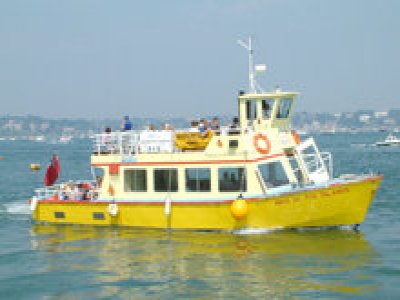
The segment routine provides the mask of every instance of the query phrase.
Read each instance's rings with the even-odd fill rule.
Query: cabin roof
[[[300,93],[296,92],[284,92],[279,90],[275,90],[277,91],[262,93],[258,93],[254,94],[248,93],[241,95],[239,95],[239,99],[247,99],[251,98],[255,99],[266,98],[275,98],[292,97],[296,96]]]

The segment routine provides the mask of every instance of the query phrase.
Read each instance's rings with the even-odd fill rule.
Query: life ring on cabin
[[[259,133],[253,137],[253,144],[255,148],[259,153],[263,154],[267,154],[269,153],[271,149],[271,145],[269,140],[266,135]]]
[[[300,138],[296,131],[294,130],[291,131],[291,132],[293,139],[295,143],[295,144],[299,145],[301,142]]]
[[[108,213],[113,217],[117,216],[117,215],[119,211],[118,205],[115,203],[110,203],[107,208]]]

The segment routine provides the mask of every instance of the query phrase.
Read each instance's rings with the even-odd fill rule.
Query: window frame
[[[271,120],[273,117],[274,106],[277,100],[273,98],[264,98],[266,99],[261,99],[261,111],[263,120]],[[268,103],[269,105],[269,102],[273,104],[270,105],[269,114],[269,116],[268,116],[264,113],[268,111],[264,109],[263,105],[264,103]]]
[[[279,119],[287,119],[289,116],[291,112],[293,105],[293,98],[289,97],[283,97],[285,98],[280,98],[279,101],[276,114],[276,118]],[[284,115],[282,114],[281,116],[282,108],[286,108],[285,107],[283,103],[289,103],[289,107],[287,107],[286,114]]]
[[[160,193],[164,192],[169,193],[174,193],[179,192],[179,168],[157,168],[153,169],[153,186],[154,192]],[[171,188],[174,183],[175,182],[171,182],[171,186],[167,187],[167,189],[163,190],[158,190],[156,184],[157,184],[156,175],[156,173],[159,171],[175,171],[176,189],[171,189]]]
[[[245,167],[239,167],[226,166],[222,167],[218,167],[217,169],[218,183],[218,191],[224,193],[229,193],[238,192],[242,193],[243,192],[247,192],[248,185],[247,180],[247,168]],[[222,190],[221,187],[221,172],[225,169],[233,169],[242,170],[242,174],[237,174],[240,176],[239,181],[239,185],[238,189],[230,190]],[[244,179],[243,176],[242,176],[244,173]]]
[[[266,188],[269,189],[278,188],[282,186],[285,186],[290,184],[290,179],[282,161],[278,160],[274,161],[261,163],[257,165],[257,169],[259,172]],[[286,178],[285,182],[281,184],[274,184],[270,179],[270,172],[272,172],[268,169],[268,165],[274,165],[272,164],[279,165],[281,170],[285,176]],[[263,166],[267,166],[268,175],[267,179],[261,168]],[[281,181],[281,178],[275,178],[275,181]],[[277,170],[273,171],[276,172],[276,171]]]
[[[139,193],[148,192],[148,170],[144,168],[129,168],[124,170],[124,192],[131,193]],[[127,175],[126,173],[130,171],[144,171],[144,175],[145,183],[144,181],[145,189],[143,190],[127,190]]]
[[[211,188],[212,183],[211,176],[211,168],[209,167],[206,167],[202,168],[185,168],[185,192],[191,193],[198,192],[200,193],[211,192]],[[208,171],[208,189],[206,190],[201,190],[200,185],[201,181],[199,179],[198,171],[200,170],[204,170]],[[196,180],[195,178],[196,185],[195,190],[189,190],[188,187],[188,171],[191,171],[194,170],[196,171]]]

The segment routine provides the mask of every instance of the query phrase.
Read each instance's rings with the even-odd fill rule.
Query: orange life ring
[[[291,133],[293,137],[294,141],[297,145],[300,144],[301,141],[299,136],[295,130],[292,130]]]
[[[253,143],[255,148],[259,153],[263,154],[267,154],[270,152],[271,146],[270,142],[266,135],[259,133],[253,137]],[[264,145],[260,145],[260,140],[261,140]]]

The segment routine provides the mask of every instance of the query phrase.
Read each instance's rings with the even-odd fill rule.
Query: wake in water
[[[29,215],[31,214],[30,209],[30,204],[25,201],[15,201],[17,202],[13,202],[2,204],[0,207],[0,213],[2,213],[14,215]]]

